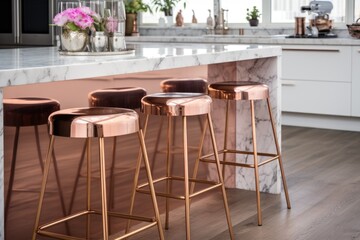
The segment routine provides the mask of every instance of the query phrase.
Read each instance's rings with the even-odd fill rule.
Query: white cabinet
[[[352,106],[351,110],[352,116],[360,117],[360,46],[355,46],[353,47],[352,48]]]
[[[282,110],[288,112],[350,116],[351,114],[351,83],[352,79],[351,72],[351,47],[345,46],[320,46],[298,45],[283,45],[282,70]]]
[[[317,114],[325,114],[334,115],[349,116],[351,111],[351,98],[350,94],[351,90],[351,83],[336,82],[312,81],[307,80],[305,81],[282,81],[282,111]]]

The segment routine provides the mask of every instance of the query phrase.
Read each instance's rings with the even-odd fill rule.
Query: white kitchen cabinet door
[[[283,79],[290,80],[306,80],[315,81],[351,82],[351,46],[332,46],[288,45],[283,45],[282,77]]]
[[[360,117],[360,46],[356,46],[352,47],[352,116],[355,116]]]
[[[302,81],[286,80],[282,79],[282,111],[290,112],[333,115],[346,116],[350,116],[351,112],[351,83],[338,82],[308,81]]]

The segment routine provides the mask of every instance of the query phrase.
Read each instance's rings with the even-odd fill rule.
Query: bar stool
[[[161,91],[167,93],[180,92],[187,93],[185,92],[192,93],[198,93],[207,94],[208,83],[207,80],[200,78],[176,78],[172,79],[163,80],[160,84]],[[156,159],[158,152],[167,152],[159,149],[159,145],[161,137],[163,127],[164,123],[164,118],[161,118],[159,129],[157,135],[153,154],[152,159]],[[202,123],[201,116],[198,116],[199,125],[202,130]],[[189,149],[193,149],[198,151],[198,147],[193,146],[189,146]],[[180,148],[174,145],[173,148],[173,153],[176,153],[176,149]],[[176,129],[176,121],[174,121],[174,129]],[[171,139],[173,145],[175,139]],[[154,162],[153,160],[152,171],[154,167]]]
[[[157,225],[160,240],[164,238],[161,226],[158,208],[149,164],[147,154],[146,148],[142,131],[139,127],[139,123],[138,114],[134,111],[129,109],[115,108],[107,108],[95,107],[93,108],[74,108],[57,111],[50,115],[49,120],[49,130],[51,138],[47,155],[36,217],[34,230],[32,239],[35,240],[38,234],[39,235],[61,239],[84,239],[49,231],[47,228],[69,221],[82,216],[97,215],[102,215],[102,235],[104,240],[109,239],[108,216],[112,216],[140,221],[149,222],[148,224],[138,229],[131,232],[127,232],[122,236],[116,239],[124,239]],[[146,217],[117,213],[108,211],[107,206],[105,156],[105,138],[137,133],[143,158],[139,157],[138,161],[144,160],[150,191],[154,213],[155,217]],[[51,156],[54,147],[55,137],[76,138],[85,138],[87,141],[87,196],[85,210],[64,217],[39,226],[40,219],[48,175],[52,159]],[[99,153],[100,181],[101,188],[99,194],[101,198],[101,210],[97,210],[93,209],[91,201],[91,148],[90,139],[94,138],[98,139]],[[90,218],[86,218],[86,239],[90,239]]]
[[[7,219],[12,197],[13,187],[15,179],[16,166],[20,132],[21,128],[32,126],[34,127],[36,146],[41,170],[43,173],[43,164],[38,126],[47,124],[48,115],[60,109],[60,103],[55,99],[35,97],[23,97],[19,98],[7,98],[3,99],[4,115],[4,127],[15,127],[16,129],[13,146],[12,160],[11,161],[9,181],[5,205],[5,222]],[[58,172],[57,163],[53,161],[56,180],[58,187],[59,195],[63,212],[64,214],[66,213],[64,200]],[[24,189],[21,191],[34,191],[36,190]]]
[[[235,81],[230,81],[228,82],[221,82],[210,84],[208,90],[211,97],[215,99],[222,99],[226,100],[226,110],[224,142],[223,149],[219,151],[219,154],[223,154],[223,160],[219,162],[223,165],[223,174],[226,165],[236,166],[250,168],[254,168],[257,206],[257,211],[258,225],[262,226],[262,217],[260,200],[259,177],[259,167],[278,159],[281,172],[283,185],[288,209],[292,208],[291,207],[284,171],[279,144],[278,143],[273,117],[271,111],[269,96],[269,89],[267,85],[261,83],[248,81],[249,82]],[[228,149],[227,144],[229,106],[229,102],[232,100],[238,101],[243,100],[249,101],[250,105],[251,121],[253,145],[253,151],[247,151]],[[276,149],[276,153],[262,153],[257,151],[256,127],[255,122],[255,115],[254,102],[257,100],[266,100],[268,112],[271,124],[274,142]],[[225,160],[228,153],[253,155],[254,163],[250,164],[229,162]],[[212,162],[209,158],[211,154],[199,158],[200,161]],[[259,163],[258,156],[264,156],[269,158]]]
[[[141,104],[141,100],[147,93],[144,88],[136,87],[123,87],[119,88],[109,88],[94,90],[88,94],[88,102],[90,107],[111,107],[133,109],[140,109]],[[115,164],[117,144],[117,139],[116,135],[113,139],[113,143],[112,162],[110,170],[109,199],[109,205],[112,209],[114,204],[113,198],[114,199],[113,193],[114,185],[114,178]],[[69,214],[72,210],[76,192],[77,192],[78,182],[81,175],[81,171],[83,164],[85,155],[86,147],[86,143],[85,144],[81,156],[77,171],[76,177],[69,206]]]
[[[145,96],[142,100],[142,111],[146,116],[146,120],[152,115],[168,116],[168,131],[167,148],[168,150],[166,164],[166,172],[165,176],[154,180],[154,183],[159,183],[166,180],[166,192],[157,191],[156,194],[159,196],[166,197],[166,217],[165,228],[168,229],[169,225],[169,198],[177,199],[185,201],[185,215],[186,239],[190,240],[190,199],[203,193],[216,188],[221,188],[228,227],[231,239],[233,239],[233,232],[227,200],[226,193],[217,153],[217,149],[213,129],[210,113],[211,104],[212,100],[209,96],[197,93],[158,93]],[[218,181],[210,181],[199,179],[189,179],[189,166],[187,136],[187,118],[193,116],[199,115],[206,115],[214,154],[218,177]],[[172,176],[170,169],[170,153],[171,147],[170,142],[172,129],[171,120],[176,117],[182,117],[182,136],[184,152],[183,157],[184,177]],[[171,193],[171,181],[184,181],[184,195],[176,195]],[[190,182],[200,182],[204,184],[210,184],[210,186],[196,192],[190,192],[189,185]],[[130,213],[132,213],[136,191],[143,193],[149,193],[145,188],[149,183],[139,185],[135,186],[133,196]],[[135,175],[135,182],[138,183],[139,171]],[[205,136],[205,131],[203,131],[203,139]],[[202,145],[203,141],[199,144]]]

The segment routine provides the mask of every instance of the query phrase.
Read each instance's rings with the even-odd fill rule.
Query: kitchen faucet
[[[215,34],[220,34],[222,35],[227,34],[229,28],[228,27],[228,9],[225,9],[221,8],[220,14],[219,18],[217,15],[214,15],[215,24],[214,26]],[[226,16],[225,14],[226,12]]]

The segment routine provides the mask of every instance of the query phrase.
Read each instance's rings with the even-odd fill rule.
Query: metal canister
[[[305,17],[295,17],[295,35],[297,36],[301,36],[305,35]]]

